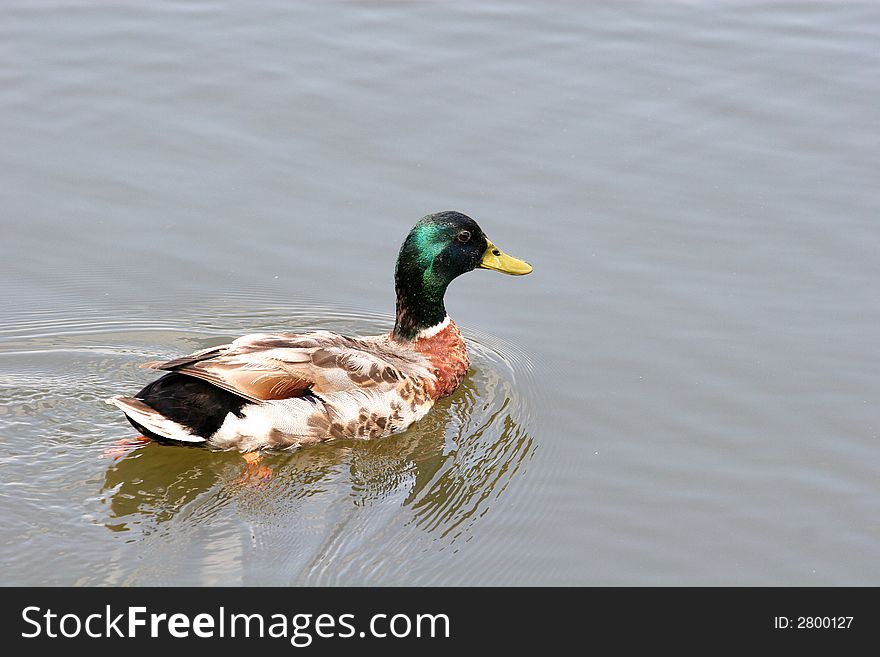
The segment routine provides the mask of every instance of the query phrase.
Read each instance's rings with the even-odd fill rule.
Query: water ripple
[[[263,458],[273,475],[256,482],[245,477],[240,455],[150,443],[113,462],[99,458],[114,440],[132,433],[122,418],[100,401],[107,395],[134,390],[155,374],[138,370],[136,364],[153,357],[167,357],[226,341],[246,332],[323,328],[353,335],[386,332],[394,319],[387,315],[305,301],[293,304],[266,304],[250,292],[228,295],[228,308],[193,307],[188,316],[159,321],[145,316],[144,309],[96,308],[14,313],[0,327],[0,417],[2,489],[25,507],[12,516],[12,535],[20,540],[31,534],[24,519],[38,513],[48,525],[63,524],[84,527],[69,534],[70,552],[83,540],[99,543],[118,536],[111,567],[79,578],[79,583],[141,582],[136,560],[122,558],[129,545],[163,553],[176,544],[180,549],[166,571],[154,564],[149,571],[154,581],[173,580],[184,562],[192,583],[223,581],[249,572],[257,582],[266,559],[276,564],[276,577],[288,582],[331,583],[373,580],[383,575],[412,578],[424,550],[440,552],[470,538],[475,526],[506,498],[513,483],[529,490],[522,471],[536,448],[531,430],[537,393],[532,361],[516,346],[482,331],[464,330],[472,363],[467,379],[452,396],[439,402],[428,416],[402,434],[371,442],[348,440]],[[226,556],[191,545],[219,535],[237,546]],[[105,534],[95,535],[88,527],[103,527]]]

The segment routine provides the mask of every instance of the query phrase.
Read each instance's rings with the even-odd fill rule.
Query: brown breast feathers
[[[450,395],[458,386],[466,375],[469,365],[466,345],[456,324],[451,319],[447,327],[431,337],[417,339],[413,344],[415,350],[424,355],[431,363],[432,371],[437,379],[436,386],[430,392],[432,398],[439,399]]]

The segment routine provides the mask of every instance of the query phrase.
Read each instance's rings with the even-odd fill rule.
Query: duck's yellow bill
[[[511,275],[524,275],[532,272],[532,267],[524,261],[506,254],[496,247],[492,242],[487,240],[487,247],[479,267],[492,270]]]

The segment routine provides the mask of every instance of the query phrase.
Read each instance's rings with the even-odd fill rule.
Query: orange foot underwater
[[[109,458],[116,459],[121,457],[136,449],[152,442],[150,439],[143,435],[139,435],[131,438],[120,439],[113,442],[114,447],[106,449],[99,458]]]
[[[255,479],[259,481],[267,481],[271,478],[273,471],[269,466],[262,464],[259,452],[247,452],[242,454],[245,464],[245,469],[241,476],[237,479],[237,483],[242,484],[251,481]]]

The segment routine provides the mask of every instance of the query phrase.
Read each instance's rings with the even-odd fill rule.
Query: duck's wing
[[[319,396],[345,390],[371,388],[375,393],[389,390],[406,377],[425,372],[418,355],[410,356],[394,349],[389,343],[378,340],[358,340],[322,331],[302,334],[256,334],[242,337],[230,344],[208,349],[170,361],[145,363],[143,367],[177,372],[198,378],[254,402],[302,397],[311,394]]]

